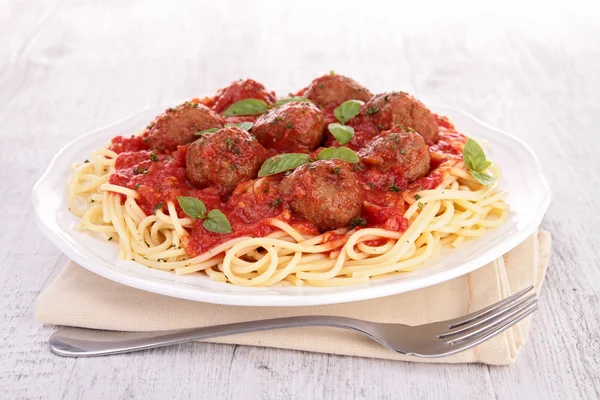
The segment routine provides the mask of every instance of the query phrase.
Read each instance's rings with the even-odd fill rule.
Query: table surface
[[[379,5],[375,2],[242,2],[183,2],[179,3],[130,1],[44,1],[32,7],[28,2],[0,0],[0,193],[6,211],[0,237],[0,390],[3,398],[258,398],[265,399],[336,398],[383,399],[456,397],[465,398],[598,398],[600,394],[599,349],[600,325],[599,211],[600,97],[600,26],[594,19],[592,10],[568,3],[561,9],[549,4],[542,12],[522,4],[516,17],[509,7],[466,9],[456,5]],[[34,321],[36,295],[55,277],[67,260],[34,226],[30,204],[31,188],[58,149],[79,135],[148,106],[169,103],[213,91],[240,77],[251,77],[283,93],[305,86],[311,79],[332,69],[350,76],[377,92],[393,89],[409,91],[428,104],[450,104],[523,139],[536,150],[552,187],[553,201],[541,227],[553,233],[554,251],[530,338],[515,365],[500,368],[481,365],[428,365],[239,346],[193,343],[132,354],[95,359],[66,359],[51,354],[46,343],[54,328]]]

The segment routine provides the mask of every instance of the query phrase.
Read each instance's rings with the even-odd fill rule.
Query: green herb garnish
[[[227,218],[219,209],[214,209],[209,211],[203,223],[204,228],[211,232],[220,233],[227,233],[232,232],[232,228]]]
[[[137,167],[139,168],[133,168],[133,173],[136,175],[140,175],[140,174],[144,175],[148,173],[148,168]]]
[[[233,116],[237,116],[256,115],[265,113],[269,108],[266,102],[262,100],[250,98],[251,99],[244,99],[234,103],[222,114],[227,117]]]
[[[491,162],[487,160],[484,152],[480,145],[474,140],[469,138],[465,144],[463,151],[463,159],[469,170],[469,173],[480,183],[485,186],[493,184],[496,180],[493,176],[483,173],[491,164]]]
[[[196,219],[200,218],[201,219],[205,218],[206,214],[206,207],[204,203],[200,200],[196,198],[187,196],[179,196],[178,199],[179,204],[184,212],[190,217]]]
[[[277,155],[266,160],[263,164],[258,174],[259,177],[262,177],[276,174],[290,170],[292,170],[302,165],[310,162],[310,158],[307,154],[295,153],[289,153]]]
[[[361,112],[360,109],[364,102],[357,100],[348,100],[341,104],[341,105],[334,109],[334,114],[335,116],[341,124],[344,124]]]
[[[244,121],[245,122],[242,122],[234,124],[229,123],[225,124],[225,127],[233,127],[231,126],[237,127],[245,131],[249,131],[253,126],[253,123]]]
[[[216,132],[220,130],[220,128],[210,128],[197,132],[193,135],[200,136],[207,133],[212,133]]]
[[[340,147],[338,148],[328,148],[321,151],[317,156],[317,160],[340,159],[352,163],[358,163],[359,159],[358,155],[352,150],[348,148],[344,147]]]
[[[351,141],[355,133],[354,129],[350,126],[343,125],[338,123],[329,123],[328,128],[329,132],[333,135],[340,144],[345,144]]]
[[[366,219],[362,218],[355,218],[351,220],[350,225],[351,228],[355,228],[357,226],[363,226],[367,224],[367,223]]]
[[[287,103],[292,102],[307,102],[311,103],[311,102],[308,98],[299,96],[292,96],[292,97],[281,99],[276,101],[274,105],[274,107],[278,107]]]
[[[492,176],[488,174],[482,172],[471,170],[469,170],[469,173],[480,183],[485,186],[487,186],[495,183],[496,181],[495,177]]]
[[[379,107],[376,105],[369,107],[366,111],[366,115],[370,116],[378,112],[379,111]]]
[[[203,219],[203,225],[206,230],[217,233],[227,233],[232,232],[231,226],[226,216],[218,209],[214,209],[206,213],[206,206],[202,201],[193,197],[183,196],[179,196],[178,199],[179,204],[184,212],[190,217],[196,219]]]

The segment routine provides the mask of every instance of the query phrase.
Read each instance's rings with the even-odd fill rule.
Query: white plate
[[[490,159],[502,168],[503,176],[501,188],[507,191],[511,214],[506,224],[462,245],[458,249],[446,250],[416,271],[356,286],[333,288],[299,287],[245,288],[214,281],[204,276],[177,276],[173,273],[151,269],[131,261],[117,261],[117,245],[85,232],[78,232],[73,228],[79,220],[68,211],[67,184],[71,163],[85,160],[91,151],[104,145],[115,135],[129,135],[140,130],[167,107],[160,106],[144,110],[110,126],[88,133],[71,142],[58,153],[33,189],[33,204],[38,225],[47,237],[68,256],[83,267],[108,279],[140,289],[165,295],[197,301],[231,305],[256,306],[296,306],[340,303],[381,297],[409,291],[436,284],[473,271],[512,249],[534,232],[540,223],[550,203],[550,191],[536,156],[526,144],[502,131],[491,127],[465,113],[446,107],[433,107],[434,111],[450,118],[458,130],[475,139],[487,142],[486,149]]]

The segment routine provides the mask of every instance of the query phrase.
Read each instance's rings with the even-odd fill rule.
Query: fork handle
[[[349,329],[365,335],[381,343],[376,336],[376,329],[375,324],[365,321],[351,318],[332,316],[296,316],[289,317],[234,323],[182,330],[173,331],[145,332],[120,332],[75,328],[59,328],[50,338],[49,342],[52,352],[60,356],[73,357],[90,357],[125,353],[177,344],[186,342],[250,332],[296,327],[319,326]]]

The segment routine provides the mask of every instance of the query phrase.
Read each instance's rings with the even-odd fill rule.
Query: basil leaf
[[[486,186],[490,185],[496,182],[496,180],[493,176],[480,172],[473,170],[469,170],[469,173],[480,183],[485,186]]]
[[[216,132],[220,130],[220,128],[210,128],[197,132],[193,135],[200,136],[207,133],[212,133]]]
[[[234,103],[222,114],[227,117],[232,116],[238,116],[253,115],[262,114],[266,112],[268,108],[267,104],[264,100],[249,98],[251,99],[244,99]]]
[[[196,198],[192,197],[184,196],[179,196],[178,199],[179,204],[184,212],[190,217],[195,219],[200,218],[204,218],[206,214],[206,207],[204,203],[200,200]]]
[[[228,123],[224,126],[227,127],[229,127],[234,126],[246,131],[248,131],[253,127],[253,123],[251,122],[241,122],[236,124]]]
[[[478,167],[477,171],[479,172],[483,172],[484,171],[492,164],[491,162],[486,160],[486,161],[479,166]]]
[[[290,102],[307,102],[312,103],[308,98],[299,96],[292,96],[292,97],[281,99],[276,101],[273,107],[277,107]]]
[[[354,228],[358,226],[365,226],[367,223],[366,219],[362,218],[356,218],[352,219],[349,225],[352,228]]]
[[[207,214],[206,218],[203,223],[204,228],[209,231],[217,233],[227,233],[232,232],[231,226],[227,218],[221,211],[217,209],[213,209]]]
[[[379,106],[375,105],[370,107],[366,110],[366,115],[369,116],[374,114],[378,112],[379,110]]]
[[[478,143],[472,139],[469,138],[465,144],[463,151],[463,158],[468,168],[478,172],[482,172],[490,166],[491,162],[487,161],[484,151]]]
[[[364,102],[357,100],[349,100],[334,109],[334,114],[340,123],[344,124],[358,114],[359,114],[361,106],[364,105]]]
[[[355,152],[348,148],[344,147],[337,148],[328,148],[321,151],[317,156],[317,160],[325,160],[337,158],[338,159],[344,160],[351,163],[357,163],[359,160],[359,158]]]
[[[259,177],[267,176],[294,169],[311,161],[308,154],[292,153],[288,153],[277,155],[266,160],[262,166],[258,174]]]
[[[355,133],[353,128],[349,126],[344,125],[337,123],[329,123],[328,128],[329,132],[333,135],[340,144],[345,144],[351,141]]]

